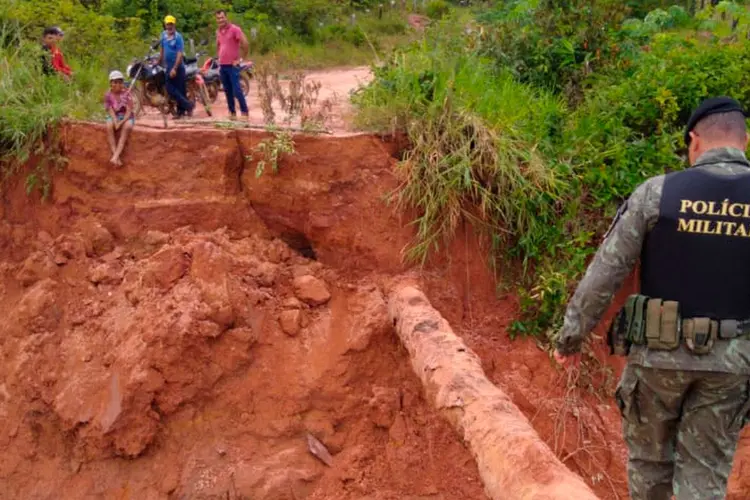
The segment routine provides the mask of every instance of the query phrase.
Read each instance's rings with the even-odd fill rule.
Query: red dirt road
[[[330,98],[334,103],[332,112],[325,125],[327,129],[337,134],[345,133],[354,131],[350,120],[351,106],[349,99],[350,92],[370,82],[373,77],[369,67],[354,67],[352,68],[339,68],[305,72],[307,82],[320,82],[322,86],[318,96],[318,103]],[[210,105],[212,116],[208,116],[203,106],[198,104],[194,113],[193,120],[202,120],[223,121],[228,119],[229,115],[224,93],[220,92],[215,102]],[[258,95],[258,83],[253,79],[247,99],[249,110],[249,123],[258,126],[264,126],[264,120]],[[163,127],[163,120],[160,114],[152,108],[146,108],[146,114],[139,118],[138,122],[153,127]],[[283,113],[278,102],[274,99],[274,108],[277,124],[282,125]],[[289,80],[282,75],[282,89],[287,90]],[[300,126],[298,117],[290,125],[296,127]],[[184,126],[192,120],[181,121],[180,126]],[[170,118],[168,127],[174,122]],[[239,116],[239,106],[236,112]]]

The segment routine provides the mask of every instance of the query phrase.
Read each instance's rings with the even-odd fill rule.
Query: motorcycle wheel
[[[212,82],[206,85],[206,87],[208,92],[209,100],[212,104],[215,102],[218,96],[219,92],[219,86],[216,82]]]
[[[131,97],[133,108],[133,112],[136,117],[142,117],[145,111],[143,105],[142,92],[140,86],[134,86],[131,91]]]
[[[250,82],[251,78],[250,75],[245,72],[243,72],[240,76],[240,84],[243,94],[243,95],[247,96],[249,92],[250,86]]]

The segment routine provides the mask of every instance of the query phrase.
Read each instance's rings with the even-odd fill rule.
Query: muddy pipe
[[[505,393],[486,378],[479,359],[452,330],[449,324],[418,289],[407,286],[393,290],[389,296],[389,315],[398,336],[409,353],[413,370],[422,381],[428,401],[447,419],[469,448],[476,461],[487,495],[494,500],[593,500],[598,498],[579,476],[568,469],[539,437],[528,420]]]

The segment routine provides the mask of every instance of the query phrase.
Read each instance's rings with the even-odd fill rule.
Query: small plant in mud
[[[62,154],[59,147],[59,142],[55,139],[56,144],[50,146],[41,141],[34,150],[34,154],[38,159],[31,173],[26,177],[25,184],[26,194],[30,195],[34,190],[38,189],[42,196],[42,200],[47,200],[51,191],[52,183],[51,169],[54,168],[59,171],[66,165],[68,160]]]
[[[274,71],[275,67],[271,64],[260,64],[255,71],[255,76],[257,84],[259,100],[265,123],[269,125],[275,123],[275,112],[273,109],[274,89],[271,87],[274,81],[278,82],[278,73]]]
[[[12,158],[7,158],[4,162],[0,160],[0,165],[4,166],[2,180],[6,180],[23,166],[27,161],[31,160],[32,169],[25,179],[25,189],[28,196],[36,190],[40,191],[43,202],[47,200],[50,194],[52,186],[52,169],[59,171],[67,164],[68,160],[62,153],[61,142],[57,129],[50,127],[35,143],[29,145],[28,153]]]
[[[276,112],[273,105],[275,100],[284,115],[281,122],[289,126],[295,118],[299,118],[301,127],[307,130],[318,130],[324,127],[331,115],[336,99],[326,99],[318,103],[320,90],[323,85],[318,81],[306,81],[306,76],[304,72],[298,71],[291,73],[287,90],[282,87],[279,72],[275,63],[271,61],[259,66],[255,73],[258,84],[258,93],[264,120],[267,125],[274,125],[276,121]]]
[[[294,141],[291,132],[270,128],[268,129],[273,132],[273,138],[264,139],[258,145],[253,148],[253,152],[259,155],[256,167],[256,178],[261,176],[265,170],[266,163],[270,163],[271,169],[275,174],[278,170],[278,161],[283,154],[294,154],[296,151]],[[246,157],[250,161],[255,160],[255,155],[253,154]]]

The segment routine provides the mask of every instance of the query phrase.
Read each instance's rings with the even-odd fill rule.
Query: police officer
[[[688,146],[691,168],[648,179],[636,189],[620,209],[569,304],[562,328],[557,334],[555,358],[565,366],[578,363],[582,343],[600,319],[637,259],[641,259],[640,294],[635,295],[613,330],[626,325],[628,360],[615,394],[622,416],[624,438],[629,450],[628,471],[630,494],[634,500],[670,499],[691,500],[724,498],[739,435],[750,410],[750,191],[750,163],[744,154],[748,143],[745,113],[738,102],[725,96],[703,101],[688,120],[684,139]]]

